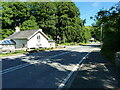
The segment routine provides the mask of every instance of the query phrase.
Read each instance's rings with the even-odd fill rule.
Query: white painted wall
[[[30,39],[28,40],[27,45],[28,48],[35,48],[44,47],[49,48],[50,46],[50,44],[49,44],[47,39],[42,35],[41,34],[40,32],[38,33]],[[37,39],[37,36],[40,36],[40,40]]]
[[[27,39],[13,39],[16,43],[16,48],[24,48],[24,46],[27,47]]]
[[[50,46],[51,47],[55,47],[55,42],[49,42]]]
[[[15,45],[0,45],[0,49],[3,50],[11,50],[15,49]]]
[[[43,47],[43,48],[55,47],[55,42],[48,42],[48,40],[39,32],[33,36],[32,38],[29,39],[28,41],[27,39],[13,39],[16,42],[15,48],[25,48],[23,47],[25,45],[26,48],[39,48],[39,47]],[[38,36],[40,36],[40,39],[37,39]],[[23,45],[23,44],[25,44]]]

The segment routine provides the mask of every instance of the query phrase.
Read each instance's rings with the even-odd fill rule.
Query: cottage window
[[[25,44],[22,44],[22,47],[25,48]]]
[[[41,35],[37,36],[37,39],[39,43],[40,41],[40,36]]]

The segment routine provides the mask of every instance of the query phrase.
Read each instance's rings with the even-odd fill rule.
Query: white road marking
[[[59,84],[58,90],[63,88],[72,75],[74,72],[78,70],[80,63],[82,65],[83,60],[87,58],[87,56],[95,49],[91,49],[93,50],[89,50],[91,51],[87,53],[79,62],[74,68],[63,81],[60,85]]]
[[[16,70],[24,67],[32,65],[33,64],[26,63],[26,64],[14,67],[8,68],[10,69],[4,69],[6,70],[2,71],[2,74],[0,70],[0,75],[3,74]]]
[[[18,65],[7,69],[3,70],[0,71],[0,75],[13,71],[19,69],[32,65],[34,64],[25,63],[25,64]],[[35,63],[40,63],[44,60],[48,60],[52,58],[54,58],[58,56],[59,56],[70,53],[71,52],[66,52],[62,53],[55,55],[49,57],[44,59],[41,59]]]
[[[22,56],[25,56],[25,54],[19,54],[21,55],[16,55],[10,56],[0,57],[1,59],[10,58],[18,58]]]
[[[93,50],[89,50],[91,51],[87,53],[79,62],[74,68],[63,81],[59,86],[58,89],[62,89],[70,78],[74,72],[78,70],[80,63],[82,66],[81,62],[82,63],[84,59],[86,59],[89,54],[94,50],[92,49]],[[24,63],[26,64],[23,64],[13,67],[0,71],[0,75],[13,71],[15,71],[15,70],[23,68],[34,64]],[[54,58],[58,56],[59,56],[70,53],[71,52],[66,52],[62,53],[55,55],[49,57],[44,59],[39,59],[42,60],[37,62],[40,63],[44,60],[46,60],[46,61],[52,58]]]

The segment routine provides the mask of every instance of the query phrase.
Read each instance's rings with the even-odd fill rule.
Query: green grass
[[[0,57],[9,56],[20,54],[27,53],[38,52],[48,50],[52,50],[56,48],[42,48],[40,49],[35,49],[28,51],[26,51],[22,50],[13,52],[7,53],[0,53]]]
[[[29,53],[34,52],[44,51],[47,50],[52,50],[56,48],[41,48],[39,49],[35,49],[28,51]]]
[[[77,46],[78,45],[82,45],[91,44],[89,43],[81,43],[83,42],[77,43],[72,42],[70,43],[63,43],[59,45],[66,45],[67,46],[72,45]]]
[[[91,43],[79,43],[79,45],[84,45],[89,44]]]
[[[18,54],[27,53],[27,52],[23,50],[19,50],[21,51],[17,51],[8,53],[0,53],[0,57],[7,56],[15,55]]]
[[[63,43],[59,45],[68,45],[66,46],[70,45],[73,45],[75,43],[71,42],[72,43]]]

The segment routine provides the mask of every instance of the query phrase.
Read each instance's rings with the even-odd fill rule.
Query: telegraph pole
[[[102,25],[101,27],[101,43],[102,41]]]

